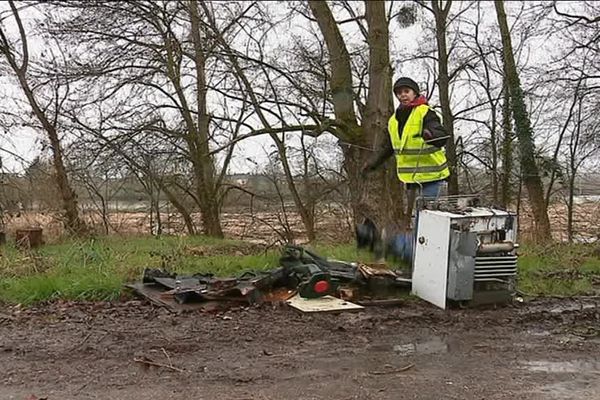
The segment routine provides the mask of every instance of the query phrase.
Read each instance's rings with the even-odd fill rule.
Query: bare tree
[[[389,24],[384,1],[365,1],[365,17],[367,25],[367,41],[369,45],[368,68],[368,93],[366,101],[365,111],[362,117],[362,126],[366,134],[373,132],[377,134],[370,142],[374,144],[384,139],[380,136],[387,136],[387,122],[393,111],[392,90],[392,72],[390,67],[389,32]],[[395,159],[389,163],[393,166],[384,170],[379,186],[370,185],[369,191],[376,193],[380,191],[388,195],[374,196],[373,201],[383,205],[383,212],[380,218],[385,225],[389,225],[393,222],[398,222],[405,227],[409,225],[406,216],[410,216],[412,203],[408,203],[408,209],[404,213],[403,187],[398,184]]]
[[[312,16],[308,18],[316,22],[327,47],[329,55],[329,92],[337,129],[333,132],[340,141],[344,157],[343,166],[347,175],[351,196],[351,202],[355,219],[365,215],[376,219],[382,225],[400,221],[408,222],[405,217],[402,196],[403,188],[398,182],[394,167],[388,169],[369,182],[364,182],[359,173],[365,159],[370,156],[369,148],[374,147],[387,136],[387,123],[393,107],[392,101],[389,41],[389,17],[383,1],[364,1],[365,15],[358,15],[346,1],[341,3],[350,15],[351,19],[337,22],[327,2],[309,1],[308,3]],[[368,57],[361,57],[360,62],[369,67],[365,70],[360,70],[357,77],[353,70],[353,61],[346,42],[340,30],[340,24],[354,21],[368,44]],[[363,103],[360,94],[363,89],[368,93]],[[360,83],[356,92],[354,82],[356,77]],[[364,80],[368,80],[368,86],[364,85]],[[355,109],[360,112],[357,116]]]
[[[548,4],[556,16],[549,16],[552,27],[553,39],[557,39],[566,44],[565,49],[556,59],[558,66],[552,69],[560,75],[558,76],[551,73],[548,80],[556,80],[572,84],[577,83],[579,74],[589,81],[587,85],[590,90],[596,90],[600,88],[600,65],[597,61],[600,51],[600,5],[594,1],[584,1],[573,3],[554,1]],[[587,58],[588,63],[572,65],[572,61],[576,61]],[[574,7],[576,10],[571,11]]]
[[[585,97],[583,95],[578,98],[577,105],[577,110],[575,116],[575,126],[569,138],[567,157],[568,161],[566,169],[566,175],[568,179],[567,212],[567,235],[569,242],[573,242],[574,236],[574,206],[575,184],[581,166],[600,150],[599,142],[589,133],[597,130],[600,125],[600,120],[597,116],[598,107],[597,104],[591,105],[586,112],[585,107]]]
[[[304,203],[301,195],[294,180],[294,176],[288,159],[285,141],[285,136],[279,138],[278,133],[283,133],[285,129],[278,129],[274,127],[267,116],[267,111],[260,105],[263,103],[259,98],[245,70],[241,64],[241,60],[230,44],[225,40],[225,36],[223,32],[216,23],[212,12],[206,3],[200,3],[204,13],[208,21],[208,24],[219,45],[223,50],[243,87],[245,93],[248,97],[253,108],[265,131],[272,139],[276,147],[279,154],[278,158],[281,163],[288,188],[292,196],[295,205],[306,229],[307,235],[310,241],[315,240],[314,215]],[[282,100],[277,98],[277,92],[269,75],[269,71],[265,65],[261,63],[260,67],[263,73],[262,77],[266,80],[269,90],[276,96],[273,100],[276,106],[280,110],[279,117],[283,127],[290,127],[285,120],[285,116],[281,109]],[[263,44],[258,42],[258,59],[263,61],[264,57],[262,49]],[[299,129],[303,129],[300,124]],[[275,113],[271,112],[272,117]],[[230,22],[227,26],[231,26]],[[249,59],[246,55],[245,59]]]
[[[521,169],[524,184],[527,189],[536,225],[536,238],[541,241],[547,241],[551,239],[550,225],[544,195],[543,187],[535,157],[535,148],[530,120],[525,103],[520,81],[515,62],[510,33],[506,19],[506,14],[504,10],[504,4],[502,0],[494,0],[503,44],[503,57],[505,65],[508,90],[510,94],[511,106],[515,123],[516,131],[519,142],[519,149]]]
[[[502,123],[500,113],[502,93],[502,71],[497,65],[502,53],[495,48],[491,37],[485,35],[487,28],[484,24],[482,15],[485,11],[482,4],[477,4],[475,10],[477,14],[465,19],[462,23],[460,38],[465,53],[472,53],[474,57],[468,56],[464,58],[470,61],[471,65],[463,70],[462,76],[457,76],[454,81],[455,86],[466,92],[465,88],[469,88],[467,95],[469,99],[465,108],[455,114],[454,124],[473,125],[472,134],[467,136],[463,135],[462,142],[469,144],[460,150],[462,156],[467,155],[479,162],[490,176],[491,191],[491,197],[494,202],[498,201],[499,193],[501,156],[499,147],[501,139],[500,130]],[[465,179],[469,178],[469,166],[465,161]]]
[[[454,139],[454,116],[452,112],[450,101],[450,83],[452,78],[449,68],[449,59],[451,50],[448,49],[446,35],[450,10],[452,6],[452,0],[435,0],[431,0],[431,7],[426,7],[423,0],[419,3],[433,14],[435,21],[435,33],[437,48],[438,83],[440,102],[442,110],[443,124],[450,138],[446,147],[446,152],[451,172],[448,182],[448,190],[449,194],[458,194],[458,173],[456,159],[456,153]]]
[[[193,0],[188,3],[188,9],[190,20],[191,35],[193,46],[193,58],[195,63],[196,83],[196,93],[197,121],[193,120],[192,114],[186,110],[184,117],[188,131],[187,140],[192,163],[194,167],[195,177],[197,184],[197,194],[202,213],[204,227],[208,235],[223,237],[219,216],[218,189],[215,174],[214,162],[210,154],[209,143],[209,118],[206,104],[207,100],[206,63],[206,50],[205,41],[202,39],[198,11],[197,1]],[[185,104],[184,95],[182,89],[177,89],[181,104]],[[175,87],[180,87],[180,82]],[[171,78],[175,82],[175,76]]]
[[[79,132],[79,137],[71,146],[76,149],[86,163],[82,168],[86,171],[93,167],[108,163],[124,166],[142,185],[151,202],[151,213],[159,214],[156,208],[155,196],[162,192],[182,217],[188,234],[193,235],[197,232],[195,224],[192,218],[187,199],[191,198],[196,203],[193,185],[185,184],[190,181],[188,173],[178,179],[178,169],[187,170],[187,159],[175,152],[170,144],[165,144],[162,138],[158,140],[145,132],[139,132],[135,135],[130,134],[115,136],[111,135],[110,129],[101,124],[97,127],[93,127],[78,119],[77,115],[72,115],[71,119]],[[102,115],[109,121],[117,116]]]
[[[512,116],[510,100],[510,95],[506,78],[503,78],[502,93],[502,142],[501,149],[502,165],[500,202],[502,206],[507,207],[511,204],[514,192],[513,188],[514,184],[510,177],[513,173],[513,142],[514,136],[512,126]]]
[[[171,151],[185,157],[189,163],[191,178],[194,184],[192,196],[201,211],[202,225],[206,234],[218,237],[223,235],[220,220],[221,185],[229,164],[234,147],[221,148],[221,169],[217,172],[215,151],[211,150],[211,144],[218,144],[219,120],[211,115],[207,99],[210,90],[217,90],[213,83],[222,79],[213,72],[206,74],[215,64],[214,39],[205,35],[203,16],[198,13],[198,3],[194,1],[178,2],[153,2],[144,1],[135,3],[87,2],[61,2],[52,4],[65,13],[48,13],[50,32],[60,40],[73,41],[90,50],[86,54],[80,54],[66,66],[68,78],[98,89],[87,93],[83,109],[91,115],[94,103],[103,102],[105,107],[113,107],[112,116],[119,117],[105,123],[104,132],[112,131],[113,136],[132,137],[141,132],[163,138],[163,144],[172,146]],[[99,130],[80,116],[77,121],[95,130]],[[167,194],[171,202],[177,199]]]
[[[546,11],[550,11],[547,18],[553,28],[548,30],[547,41],[558,41],[562,44],[552,58],[551,68],[547,70],[544,76],[544,84],[558,88],[555,95],[558,104],[562,103],[567,96],[572,98],[568,107],[559,107],[557,111],[552,114],[558,125],[559,132],[554,148],[551,163],[550,179],[546,193],[546,204],[550,203],[559,173],[563,171],[560,158],[572,127],[575,123],[579,99],[585,97],[588,102],[593,102],[592,98],[597,97],[597,90],[600,86],[600,67],[597,60],[600,55],[600,47],[597,42],[600,37],[600,8],[596,2],[585,1],[575,4],[565,4],[554,1],[545,5]]]
[[[62,106],[69,91],[68,87],[65,87],[63,93],[59,90],[59,83],[55,81],[54,100],[54,115],[49,115],[48,108],[41,106],[39,94],[33,89],[28,72],[30,61],[28,39],[26,30],[14,1],[10,0],[9,4],[19,32],[20,51],[15,48],[3,26],[0,25],[0,53],[4,56],[4,60],[9,66],[17,79],[23,94],[26,98],[36,118],[40,123],[48,138],[52,152],[55,178],[61,197],[64,214],[64,226],[69,233],[77,235],[85,234],[87,227],[80,217],[77,202],[77,197],[71,186],[65,165],[62,147],[58,131],[58,121]]]

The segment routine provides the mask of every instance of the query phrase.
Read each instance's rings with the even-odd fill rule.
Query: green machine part
[[[306,264],[294,268],[294,272],[298,277],[300,281],[298,285],[298,292],[301,297],[306,298],[316,298],[325,296],[334,293],[337,288],[337,282],[332,279],[329,273],[324,271],[315,264]]]

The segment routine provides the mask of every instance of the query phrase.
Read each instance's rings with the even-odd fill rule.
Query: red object
[[[324,280],[323,280],[315,283],[314,287],[314,291],[317,293],[324,293],[328,291],[330,287],[329,282]]]
[[[401,103],[400,107],[405,109],[412,108],[416,107],[416,106],[428,104],[428,102],[424,95],[422,95],[417,97],[410,103],[405,105],[402,105]]]

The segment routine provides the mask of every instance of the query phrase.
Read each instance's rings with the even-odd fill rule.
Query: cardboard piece
[[[325,312],[357,311],[363,310],[365,307],[331,296],[325,296],[320,298],[310,299],[303,298],[296,294],[295,296],[286,301],[288,305],[304,313]]]

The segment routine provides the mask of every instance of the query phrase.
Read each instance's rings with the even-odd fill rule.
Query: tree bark
[[[490,130],[491,161],[492,175],[492,198],[495,205],[498,200],[499,191],[498,168],[498,158],[497,137],[496,128],[497,130],[496,110],[496,106],[492,102],[491,106],[491,110],[492,118]]]
[[[512,202],[513,190],[511,179],[511,176],[513,172],[513,156],[512,143],[513,141],[511,113],[510,106],[510,97],[507,83],[505,77],[503,80],[503,93],[502,116],[502,128],[503,132],[502,137],[502,174],[500,202],[503,207],[508,208]]]
[[[342,166],[347,175],[351,206],[354,219],[358,220],[360,216],[371,214],[370,207],[365,207],[363,195],[367,190],[364,180],[360,176],[361,168],[367,156],[361,148],[367,145],[367,141],[359,124],[354,109],[354,96],[351,63],[349,54],[346,45],[328,4],[323,1],[309,0],[308,4],[323,36],[329,54],[330,62],[331,77],[329,82],[332,98],[333,107],[336,120],[340,125],[338,138],[347,144],[341,147],[344,157]]]
[[[448,194],[455,195],[459,193],[458,172],[456,152],[454,137],[454,116],[451,109],[450,102],[450,80],[448,64],[448,60],[449,56],[447,46],[446,35],[447,19],[453,1],[449,0],[444,5],[442,0],[432,0],[431,2],[433,13],[435,18],[436,40],[438,52],[438,79],[440,102],[442,110],[443,121],[443,125],[449,136],[446,148],[446,154],[448,161],[451,174],[448,180]]]
[[[365,144],[354,110],[354,95],[350,57],[345,43],[329,7],[326,2],[317,0],[310,0],[308,3],[320,29],[326,43],[331,62],[331,73],[330,86],[335,116],[338,121],[343,125],[341,130],[343,135],[341,139],[353,143],[360,143]]]
[[[502,0],[495,0],[496,11],[502,39],[503,51],[503,56],[505,64],[507,79],[516,131],[519,142],[521,171],[535,219],[535,227],[536,239],[543,242],[551,240],[550,225],[544,195],[543,187],[535,157],[535,148],[531,123],[526,107],[522,90],[514,58],[510,34],[504,9],[504,4]]]
[[[386,17],[385,2],[379,0],[375,1],[365,1],[366,19],[368,30],[369,58],[369,82],[368,93],[362,126],[365,133],[371,133],[371,147],[377,148],[379,141],[388,140],[387,124],[390,116],[393,112],[392,85],[392,76],[390,64],[389,41],[389,29]],[[380,194],[372,200],[380,206],[380,219],[379,223],[383,226],[395,225],[399,223],[404,227],[408,225],[403,201],[404,187],[398,180],[395,161],[391,160],[388,164],[391,168],[386,168],[369,187],[369,193]]]
[[[345,143],[342,147],[344,158],[343,167],[347,174],[353,215],[356,222],[362,217],[374,218],[379,225],[387,225],[392,222],[405,222],[402,206],[402,184],[398,181],[395,171],[378,172],[368,181],[360,176],[362,164],[373,154],[363,149],[368,146],[376,148],[379,140],[387,140],[387,121],[393,110],[389,53],[389,34],[384,1],[365,1],[366,19],[368,27],[367,39],[369,44],[369,84],[367,102],[361,125],[354,111],[354,95],[350,57],[338,26],[326,2],[311,0],[308,4],[323,36],[330,58],[331,77],[330,86],[336,123],[340,124],[338,138]]]
[[[189,10],[191,26],[191,35],[194,49],[196,80],[197,110],[198,114],[197,124],[189,123],[188,142],[194,168],[195,179],[197,183],[196,188],[201,210],[203,226],[206,234],[215,237],[223,237],[221,224],[215,175],[214,160],[210,154],[209,143],[209,117],[207,113],[206,102],[207,89],[205,72],[206,58],[202,44],[197,1],[193,0],[189,2]],[[192,119],[190,114],[187,119]]]

